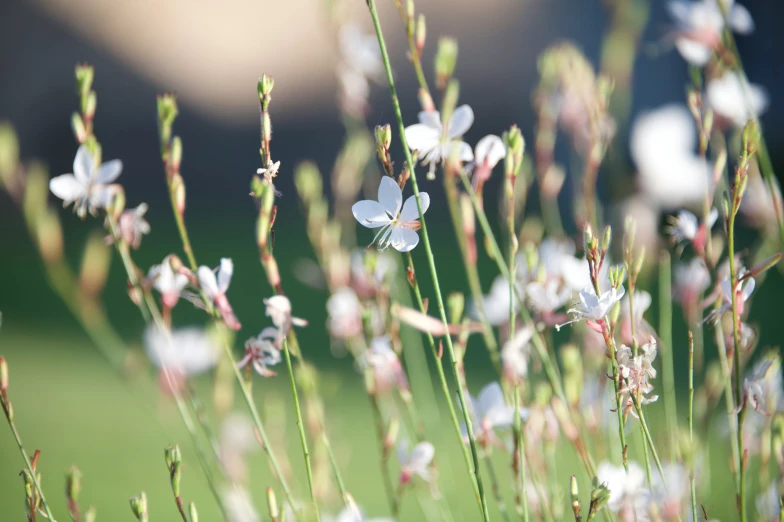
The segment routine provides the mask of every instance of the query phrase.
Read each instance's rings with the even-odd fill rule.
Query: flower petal
[[[416,203],[416,195],[411,195],[404,203],[400,216],[400,220],[402,223],[406,223],[418,220],[420,216]],[[420,199],[423,215],[427,210],[429,208],[430,200],[428,193],[424,192],[420,192]]]
[[[416,247],[419,241],[419,236],[415,231],[407,228],[396,227],[392,231],[391,237],[389,242],[391,246],[400,252],[409,252],[415,247]]]
[[[213,299],[220,293],[215,274],[208,266],[200,266],[197,273],[200,287],[204,291],[208,298]]]
[[[415,124],[405,128],[406,142],[411,150],[416,150],[420,152],[419,156],[420,158],[429,151],[438,146],[441,134],[439,130],[425,124]]]
[[[448,136],[451,138],[456,138],[462,136],[472,126],[474,119],[474,113],[470,106],[466,105],[462,105],[455,110],[450,120],[448,127]]]
[[[402,204],[402,193],[400,188],[393,178],[387,176],[383,176],[378,191],[378,201],[391,218],[395,219],[400,211]]]
[[[108,184],[114,182],[119,176],[122,170],[122,161],[115,159],[117,160],[112,160],[105,163],[100,166],[96,175],[95,182],[99,184]]]
[[[90,181],[93,169],[95,168],[93,156],[86,145],[81,145],[78,149],[74,160],[73,169],[73,173],[77,180],[78,180],[84,184],[86,184]]]
[[[505,407],[505,401],[503,391],[499,383],[496,381],[489,384],[482,389],[478,397],[476,405],[478,415],[483,416],[495,407]]]
[[[368,200],[364,200],[356,203],[352,206],[352,212],[356,220],[362,225],[368,228],[376,228],[388,225],[391,221],[383,206],[376,201]]]
[[[750,13],[749,12],[746,7],[735,3],[728,14],[729,24],[733,31],[743,35],[752,33],[755,29],[755,25]]]
[[[428,467],[434,456],[435,450],[433,444],[426,442],[419,442],[413,449],[410,456],[410,466],[415,469],[423,471]]]
[[[501,138],[495,135],[488,135],[481,139],[477,144],[475,148],[475,159],[478,164],[487,163],[488,166],[492,168],[502,159],[506,156],[506,148]]]
[[[469,162],[474,160],[474,155],[470,145],[462,141],[452,141],[451,146],[450,155],[453,155],[463,162]]]
[[[63,200],[66,204],[70,203],[83,196],[86,192],[85,187],[74,174],[64,174],[50,179],[49,187],[52,193],[57,197]]]
[[[222,258],[221,261],[220,268],[217,275],[217,279],[218,287],[221,293],[225,293],[229,287],[230,283],[233,273],[233,263],[231,259],[227,258]]]
[[[441,121],[440,112],[435,110],[430,111],[420,111],[418,114],[418,119],[421,124],[425,125],[434,129],[440,134],[442,130],[442,125]]]
[[[710,47],[689,38],[682,37],[675,40],[675,46],[683,58],[692,65],[699,66],[704,66],[709,60],[713,51]]]

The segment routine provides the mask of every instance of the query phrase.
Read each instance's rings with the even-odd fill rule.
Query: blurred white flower
[[[678,105],[669,105],[640,115],[634,121],[630,134],[630,144],[631,154],[639,173],[639,181],[642,191],[659,207],[666,210],[692,205],[702,201],[709,187],[711,170],[705,159],[699,157],[694,151],[697,141],[697,133],[694,120],[686,107]]]
[[[634,315],[633,319],[631,315],[630,294],[625,295],[621,303],[621,313],[619,322],[620,336],[621,342],[625,344],[633,344],[632,331],[632,319],[633,321],[635,338],[640,339],[646,339],[654,336],[655,332],[652,326],[644,320],[643,315],[649,308],[652,302],[652,296],[646,291],[642,290],[638,290],[634,292],[633,299]]]
[[[247,415],[234,412],[229,415],[221,422],[218,439],[220,465],[225,475],[235,484],[245,482],[248,475],[248,467],[246,455],[260,447],[257,441],[254,431],[254,425]]]
[[[556,330],[567,324],[582,320],[590,321],[596,323],[602,321],[612,308],[616,304],[621,300],[625,292],[624,287],[612,288],[598,296],[592,286],[586,286],[580,292],[580,302],[575,304],[575,306],[567,312],[572,315],[572,319],[566,323],[560,325],[556,325]]]
[[[170,308],[174,307],[177,303],[183,290],[187,285],[189,281],[186,275],[174,272],[170,263],[170,256],[167,256],[160,265],[155,265],[150,268],[147,277],[148,281],[151,281],[154,288],[160,292],[163,303],[165,307]]]
[[[223,501],[227,522],[260,522],[261,519],[253,504],[252,497],[246,489],[240,486],[234,485],[225,489],[223,496]]]
[[[287,335],[292,326],[299,326],[297,327],[307,326],[308,322],[306,320],[292,316],[292,306],[290,301],[286,296],[280,295],[276,295],[269,298],[264,298],[265,309],[265,313],[272,321],[279,332],[279,338],[281,339]]]
[[[533,335],[533,329],[527,326],[522,328],[517,329],[513,337],[505,342],[502,348],[501,355],[503,363],[505,378],[514,383],[518,383],[527,377],[529,350],[529,343]]]
[[[484,182],[489,179],[493,169],[506,155],[506,148],[501,138],[495,135],[487,135],[479,141],[475,147],[474,153],[473,172],[473,187],[477,192],[481,192],[480,188]]]
[[[498,382],[492,382],[483,388],[477,397],[469,396],[469,405],[472,415],[473,430],[477,438],[486,445],[493,444],[502,447],[504,446],[495,434],[494,429],[508,429],[512,427],[515,419],[515,408],[506,404],[502,388]],[[528,411],[519,409],[518,413],[523,420],[527,417]],[[463,424],[463,434],[467,439],[467,430]]]
[[[715,319],[717,322],[724,313],[731,310],[732,306],[732,294],[733,290],[730,278],[730,274],[726,274],[721,278],[720,288],[722,295],[722,305],[711,312],[703,321],[704,322]],[[752,277],[747,277],[736,286],[737,297],[736,301],[738,316],[742,315],[745,307],[745,303],[751,297],[756,285],[756,280]],[[740,267],[738,271],[739,279],[746,273],[745,267]]]
[[[674,267],[673,273],[674,283],[674,289],[673,294],[674,300],[682,305],[685,315],[689,321],[696,320],[695,314],[698,312],[698,305],[702,294],[710,287],[711,281],[710,273],[701,258],[695,257],[688,263],[677,263]]]
[[[406,376],[400,361],[397,355],[392,348],[389,338],[385,336],[376,338],[371,341],[369,349],[365,351],[360,362],[371,368],[375,379],[376,391],[382,394],[386,393],[395,387],[405,390],[409,389]]]
[[[748,406],[765,415],[771,415],[779,410],[782,403],[782,380],[780,359],[776,356],[770,354],[755,364],[743,383],[743,395],[742,404],[737,407],[739,411],[742,406]]]
[[[374,78],[380,75],[383,71],[383,67],[380,49],[376,35],[372,33],[366,33],[358,26],[354,24],[345,24],[340,29],[338,37],[341,56],[346,65],[359,72],[364,76],[368,78]]]
[[[529,283],[526,287],[526,296],[529,304],[536,312],[547,314],[552,313],[564,305],[571,295],[571,289],[563,285],[560,280],[553,279],[543,282],[536,281]]]
[[[628,474],[622,466],[615,466],[607,462],[602,462],[599,466],[597,472],[598,480],[606,485],[610,491],[610,498],[607,505],[608,509],[618,516],[622,522],[649,522],[648,506],[650,501],[650,492],[645,486],[645,472],[636,462],[628,462]]]
[[[362,306],[354,290],[345,287],[337,290],[331,295],[327,301],[326,305],[328,317],[327,322],[327,327],[331,336],[340,339],[347,339],[360,334],[363,326],[361,316]]]
[[[150,232],[151,228],[149,224],[145,219],[144,216],[148,209],[147,203],[141,203],[134,209],[128,209],[123,211],[118,221],[119,233],[123,240],[134,249],[138,249],[141,243],[142,237]],[[108,236],[108,241],[113,241],[112,236]]]
[[[239,330],[241,326],[235,315],[226,295],[233,273],[233,263],[231,259],[222,257],[220,266],[214,270],[206,266],[199,266],[197,274],[200,287],[210,301],[214,302],[222,317],[227,326],[234,330]]]
[[[410,149],[417,152],[417,159],[422,160],[422,164],[430,166],[428,179],[433,179],[436,166],[439,162],[448,160],[455,149],[457,159],[464,162],[472,161],[474,157],[471,147],[460,139],[471,126],[474,120],[474,114],[470,106],[463,105],[455,109],[445,129],[441,121],[441,117],[439,111],[421,111],[418,116],[419,123],[408,126],[405,130],[406,140]]]
[[[433,478],[430,469],[430,465],[434,457],[435,449],[433,445],[429,442],[421,442],[415,445],[413,449],[409,452],[408,447],[408,441],[404,439],[398,443],[397,454],[401,469],[400,476],[400,484],[408,484],[416,474],[429,483]]]
[[[153,365],[159,368],[164,368],[185,377],[201,374],[211,369],[217,365],[220,355],[219,349],[214,341],[203,329],[196,327],[183,328],[169,332],[154,326],[149,326],[144,334],[144,343],[146,351]]]
[[[714,113],[732,123],[735,127],[740,128],[744,127],[750,119],[756,118],[766,110],[769,104],[769,99],[767,93],[760,85],[747,83],[744,87],[742,78],[735,72],[726,72],[721,77],[712,79],[708,83],[706,87],[706,98]]]
[[[710,211],[706,222],[701,223],[695,215],[686,210],[679,211],[677,215],[668,219],[669,223],[666,229],[667,233],[671,236],[671,240],[674,245],[682,245],[690,243],[698,253],[703,252],[708,235],[718,219],[718,210],[713,207]]]
[[[483,301],[484,309],[487,320],[491,325],[497,326],[509,323],[510,309],[510,290],[508,280],[500,275],[495,278],[487,295],[483,296]],[[518,309],[517,299],[515,299],[514,307],[515,313]],[[474,316],[478,316],[475,311]]]
[[[714,49],[721,43],[721,32],[724,28],[724,17],[716,0],[676,0],[668,2],[669,13],[677,24],[678,35],[675,42],[676,47],[684,59],[692,65],[703,66],[708,62]],[[747,9],[731,0],[720,0],[727,11],[730,28],[740,34],[748,34],[754,30],[754,23]]]
[[[656,401],[659,396],[646,396],[654,390],[650,380],[656,377],[656,371],[653,365],[657,352],[655,339],[651,339],[649,343],[642,346],[637,356],[633,356],[632,349],[624,344],[617,350],[616,357],[623,382],[620,389],[621,397],[621,406],[625,412],[637,417],[634,407],[634,398],[638,398],[641,405],[648,404]]]
[[[281,357],[278,345],[280,338],[280,332],[275,328],[269,327],[262,330],[260,334],[256,337],[248,339],[245,344],[245,355],[237,364],[239,369],[251,364],[258,374],[264,377],[271,377],[276,376],[276,373],[268,368],[281,362]]]
[[[780,501],[781,497],[780,482],[776,480],[763,492],[758,494],[755,502],[757,511],[760,517],[759,521],[770,522],[777,521],[780,513]]]
[[[356,510],[353,505],[352,507],[346,507],[336,516],[325,515],[321,517],[322,522],[394,522],[394,519],[387,517],[368,518],[361,516],[361,511]]]
[[[403,203],[401,190],[397,183],[390,177],[384,176],[381,181],[378,193],[378,201],[364,200],[355,203],[352,208],[353,215],[358,222],[368,228],[381,228],[372,241],[377,244],[379,249],[384,249],[390,246],[401,252],[407,252],[413,249],[419,242],[419,238],[416,232],[421,226],[419,219],[419,213],[416,202],[416,196],[412,195]],[[426,192],[419,192],[423,215],[429,206],[430,198]]]
[[[663,520],[677,520],[683,512],[683,508],[688,505],[690,501],[689,470],[682,464],[675,462],[665,462],[662,466],[664,478],[658,473],[652,474],[651,499],[658,507]]]
[[[73,173],[65,174],[52,178],[49,183],[50,190],[57,197],[63,200],[64,208],[74,202],[74,210],[80,218],[84,218],[87,213],[95,214],[97,210],[104,207],[110,202],[112,190],[109,185],[117,179],[122,170],[122,162],[118,160],[111,160],[97,167],[94,157],[85,144],[78,148],[73,165]]]

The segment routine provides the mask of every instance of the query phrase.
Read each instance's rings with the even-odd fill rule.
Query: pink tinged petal
[[[233,330],[237,330],[241,329],[241,325],[233,311],[233,310],[228,300],[224,294],[220,294],[215,299],[215,303],[227,327]]]
[[[506,148],[501,138],[495,135],[488,135],[481,139],[477,144],[475,150],[475,159],[478,164],[486,163],[491,168],[495,166],[502,159],[506,156]]]
[[[93,157],[86,145],[83,145],[78,148],[74,161],[73,168],[73,173],[77,179],[84,184],[87,184],[91,179],[93,171],[95,167]]]
[[[204,291],[208,298],[214,300],[220,293],[217,281],[214,273],[208,266],[200,266],[197,273],[200,287]]]
[[[744,6],[735,3],[728,14],[729,22],[730,26],[735,33],[746,35],[744,34],[749,34],[754,31],[755,25],[750,13]]]
[[[217,281],[219,290],[222,294],[226,292],[230,284],[231,279],[233,274],[233,263],[231,259],[227,258],[222,258],[221,261],[220,268],[217,275]]]
[[[404,203],[400,216],[400,221],[403,223],[407,223],[418,220],[420,217],[416,202],[416,196],[411,195]],[[422,208],[422,215],[429,209],[430,199],[428,193],[424,192],[420,192],[420,200]]]
[[[434,456],[435,450],[434,446],[428,442],[420,442],[413,449],[410,456],[410,466],[420,472],[425,471],[430,464]]]
[[[67,204],[68,204],[85,195],[86,192],[85,187],[74,174],[64,174],[50,179],[49,187],[52,193],[57,197],[61,199]]]
[[[402,204],[402,193],[400,188],[393,178],[387,176],[383,176],[378,191],[378,201],[391,218],[395,219],[400,211]]]
[[[455,110],[450,120],[448,127],[448,136],[453,139],[461,136],[466,133],[473,123],[474,119],[474,113],[470,106],[466,105],[462,105]]]
[[[364,200],[356,203],[352,206],[352,212],[356,220],[362,225],[368,228],[375,228],[382,227],[390,223],[391,219],[381,204],[375,201],[369,200]]]
[[[712,49],[706,45],[684,37],[676,39],[675,46],[683,58],[689,63],[696,66],[704,66],[709,60],[712,54]]]
[[[108,184],[114,182],[119,176],[122,170],[122,161],[116,159],[107,162],[101,165],[96,173],[95,182],[99,184]]]
[[[429,127],[438,131],[439,135],[442,130],[442,125],[441,121],[440,112],[434,110],[432,111],[420,111],[418,114],[418,119],[421,124]]]
[[[756,284],[756,280],[753,278],[748,278],[745,283],[742,290],[741,295],[744,302],[748,300],[753,292],[755,288]]]
[[[405,438],[398,443],[397,450],[397,457],[401,467],[406,466],[410,461],[408,450],[408,442]]]
[[[414,230],[406,228],[396,227],[392,231],[390,241],[391,246],[400,252],[409,252],[415,247],[416,247],[419,241],[419,236]]]
[[[441,134],[440,130],[431,126],[424,124],[415,124],[405,128],[406,142],[411,150],[416,150],[420,152],[419,157],[437,147],[440,141]]]

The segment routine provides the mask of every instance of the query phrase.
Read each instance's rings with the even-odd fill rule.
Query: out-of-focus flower
[[[625,292],[624,287],[612,288],[598,296],[592,286],[587,286],[580,291],[580,302],[567,312],[572,315],[572,319],[566,323],[560,325],[556,325],[556,329],[560,329],[561,327],[574,322],[585,320],[591,323],[600,323],[608,313],[622,298]]]
[[[708,62],[714,49],[721,43],[721,33],[724,28],[724,18],[717,1],[721,1],[727,11],[730,28],[740,34],[748,34],[754,30],[754,23],[747,9],[731,0],[675,0],[668,2],[668,9],[677,25],[678,35],[675,42],[676,47],[684,59],[692,65],[703,66]]]
[[[474,189],[481,187],[483,183],[489,179],[493,169],[506,155],[506,148],[501,138],[495,135],[487,135],[478,142],[475,148],[474,153],[473,184]]]
[[[631,313],[630,294],[626,295],[621,302],[620,334],[621,342],[625,344],[633,344],[632,331],[632,321],[634,321],[634,333],[636,338],[651,338],[655,333],[653,327],[644,320],[643,316],[650,306],[652,301],[651,295],[647,291],[641,290],[634,291],[633,300],[634,315],[633,319]]]
[[[362,306],[355,292],[349,288],[342,288],[335,291],[329,298],[326,304],[328,317],[327,322],[327,327],[331,335],[338,339],[347,339],[360,334],[363,326],[361,316]]]
[[[422,160],[422,164],[430,166],[429,179],[434,176],[435,168],[438,163],[449,159],[451,154],[456,150],[456,156],[460,161],[467,162],[474,160],[474,154],[469,145],[460,139],[471,126],[474,120],[474,114],[470,106],[463,105],[455,109],[446,127],[442,124],[440,113],[436,111],[421,111],[418,116],[419,123],[406,127],[405,132],[406,140],[410,149],[417,152],[417,159]]]
[[[620,374],[624,381],[620,389],[621,397],[621,406],[625,413],[630,411],[633,416],[637,416],[634,410],[634,401],[636,397],[641,405],[655,402],[659,396],[646,396],[654,390],[650,380],[656,377],[656,371],[653,365],[657,352],[655,340],[651,339],[649,343],[642,346],[637,356],[633,356],[631,348],[623,344],[618,350],[616,356],[618,363]],[[628,394],[627,400],[623,398]]]
[[[650,501],[650,493],[645,486],[645,472],[636,462],[628,462],[628,474],[622,466],[616,466],[603,461],[598,467],[597,476],[600,482],[605,484],[610,491],[610,498],[606,507],[619,517],[622,522],[649,522],[648,506]]]
[[[489,293],[483,297],[483,304],[486,317],[488,322],[492,325],[497,326],[509,323],[510,309],[510,290],[508,280],[501,276],[497,276],[492,283]],[[515,313],[518,309],[517,298],[515,300],[514,307]],[[478,313],[474,312],[475,318]]]
[[[184,328],[168,332],[152,325],[145,331],[144,338],[145,349],[152,363],[159,368],[164,368],[183,377],[194,376],[205,372],[216,366],[219,360],[220,352],[214,341],[203,329],[195,327]]]
[[[351,507],[346,507],[336,516],[325,515],[320,518],[324,522],[394,522],[394,518],[384,517],[368,518],[361,516],[361,511],[356,510]]]
[[[474,433],[479,441],[485,446],[494,445],[504,447],[496,435],[494,429],[508,429],[512,427],[515,419],[515,407],[506,405],[502,388],[498,382],[492,382],[483,388],[477,397],[469,396]],[[527,416],[527,411],[518,409],[518,413],[524,420]],[[463,429],[464,437],[467,437],[467,431],[464,424]]]
[[[375,35],[364,33],[358,26],[351,24],[342,25],[339,35],[339,47],[341,58],[337,71],[340,89],[340,102],[343,110],[354,116],[363,116],[367,108],[367,101],[370,91],[370,81],[379,78],[383,70],[381,60],[380,49]]]
[[[224,321],[228,327],[238,331],[241,327],[226,296],[226,292],[230,284],[233,273],[233,263],[231,259],[222,257],[220,266],[217,269],[213,270],[206,266],[200,266],[197,274],[200,287],[210,301],[214,302]]]
[[[658,507],[663,520],[671,521],[678,520],[683,511],[684,506],[688,505],[690,499],[689,478],[689,472],[682,464],[675,462],[665,462],[662,466],[664,478],[658,473],[652,476],[651,499]]]
[[[782,405],[782,381],[780,360],[777,355],[770,354],[755,364],[748,376],[744,379],[742,403],[737,408],[748,406],[765,415],[771,415],[779,410]]]
[[[221,422],[218,440],[220,465],[227,477],[234,483],[241,483],[246,480],[248,473],[248,468],[245,455],[259,447],[254,431],[254,425],[246,415],[236,413],[232,413]]]
[[[278,345],[280,338],[280,332],[275,328],[269,327],[262,330],[260,334],[256,337],[248,339],[245,344],[245,355],[237,364],[239,369],[251,364],[258,374],[264,377],[271,377],[276,376],[276,373],[268,368],[281,362],[281,357]]]
[[[253,504],[251,496],[245,488],[234,485],[225,489],[223,496],[223,502],[226,518],[228,522],[260,522],[261,519]]]
[[[718,210],[714,208],[709,212],[706,222],[700,223],[697,217],[687,210],[680,210],[676,217],[671,217],[667,230],[673,244],[678,245],[691,244],[695,251],[699,253],[704,252],[707,237],[718,218]]]
[[[760,517],[759,521],[770,522],[779,520],[781,491],[780,485],[779,481],[774,481],[766,490],[758,495],[755,502],[757,511]]]
[[[64,201],[64,208],[74,202],[74,210],[80,218],[84,218],[88,212],[94,214],[109,203],[112,193],[110,185],[118,178],[122,170],[122,162],[118,160],[112,160],[98,166],[87,146],[82,145],[78,148],[73,165],[73,173],[65,174],[50,179],[49,187],[52,193]]]
[[[385,283],[389,283],[396,272],[397,266],[396,258],[391,254],[380,251],[369,251],[365,249],[354,249],[351,253],[350,259],[351,281],[351,285],[359,297],[368,297],[374,295],[380,286]]]
[[[538,281],[535,281],[528,284],[525,289],[528,302],[535,311],[541,314],[551,314],[564,305],[571,295],[571,290],[567,287],[563,286],[560,281],[552,279],[543,283]]]
[[[177,303],[183,290],[188,285],[188,279],[186,275],[174,272],[170,263],[170,256],[167,256],[160,265],[155,265],[150,268],[147,277],[148,281],[151,281],[154,288],[160,292],[163,303],[165,307],[170,308],[174,307]]]
[[[298,318],[292,316],[292,306],[290,300],[286,297],[282,295],[278,295],[264,299],[265,309],[265,313],[272,321],[279,332],[279,337],[282,338],[287,335],[292,326],[299,326],[297,327],[307,326],[308,322],[304,319]]]
[[[501,353],[503,364],[505,378],[514,383],[518,383],[527,377],[529,350],[529,343],[533,334],[533,329],[529,327],[524,327],[517,330],[512,338],[506,341],[503,346]]]
[[[396,386],[404,390],[408,390],[408,382],[399,358],[392,348],[390,341],[388,337],[379,337],[372,340],[369,348],[363,355],[362,363],[368,365],[372,370],[375,381],[377,393],[385,394]]]
[[[122,212],[118,222],[120,235],[125,242],[129,244],[132,248],[137,249],[140,247],[142,236],[148,234],[151,229],[149,223],[145,220],[144,216],[148,209],[148,204],[142,203],[134,209],[129,209]]]
[[[717,321],[720,319],[721,315],[732,309],[732,293],[733,291],[730,274],[727,274],[721,279],[720,288],[722,295],[722,305],[711,312],[703,321],[704,322],[715,319]],[[749,299],[755,288],[756,284],[756,280],[752,277],[748,277],[738,284],[736,289],[737,295],[736,303],[738,315],[742,315],[745,307],[745,302]],[[745,267],[741,267],[738,272],[740,278],[746,273]]]
[[[674,266],[674,299],[683,306],[686,317],[694,319],[698,309],[700,297],[703,293],[711,285],[710,273],[701,258],[695,257],[688,263],[679,263]]]
[[[733,125],[738,128],[742,128],[751,120],[762,114],[768,108],[769,100],[767,93],[761,86],[754,84],[743,85],[743,81],[737,73],[731,72],[726,72],[721,77],[712,79],[708,83],[706,87],[706,98],[714,113],[729,121]]]
[[[381,228],[372,241],[377,244],[379,249],[384,249],[390,246],[401,252],[407,252],[413,249],[420,241],[416,231],[421,227],[416,200],[416,196],[412,195],[403,203],[401,190],[397,183],[390,177],[384,176],[381,181],[378,193],[378,201],[368,200],[359,201],[352,206],[352,211],[355,218],[359,223],[368,228]],[[420,198],[423,214],[429,206],[430,198],[426,192],[420,192]]]
[[[711,170],[706,160],[698,156],[694,151],[697,141],[697,133],[694,120],[686,107],[678,105],[668,105],[661,108],[639,115],[634,122],[630,134],[631,155],[638,169],[640,186],[643,192],[659,207],[666,210],[692,205],[703,200],[709,185]]]
[[[416,444],[410,452],[408,449],[408,441],[404,439],[399,442],[397,450],[397,455],[401,470],[399,479],[401,484],[408,484],[415,474],[421,477],[424,481],[429,482],[433,479],[430,469],[430,465],[434,457],[435,449],[431,443],[426,441]]]

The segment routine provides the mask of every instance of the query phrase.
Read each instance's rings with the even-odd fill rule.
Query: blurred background
[[[0,4],[0,120],[9,120],[18,132],[23,158],[43,161],[52,175],[70,172],[76,147],[69,120],[77,105],[72,69],[78,61],[95,65],[98,100],[96,128],[106,159],[121,158],[125,166],[121,177],[130,207],[147,201],[152,231],[135,257],[144,268],[179,250],[158,149],[155,96],[163,92],[177,92],[181,112],[174,129],[184,140],[183,176],[188,186],[187,220],[198,261],[213,266],[224,256],[235,261],[235,283],[228,295],[244,326],[239,339],[255,335],[264,324],[262,300],[270,292],[258,261],[254,230],[256,209],[248,194],[251,177],[259,166],[259,114],[256,81],[263,72],[276,78],[271,107],[274,158],[281,161],[276,254],[297,315],[308,318],[312,326],[300,334],[306,355],[325,371],[327,406],[351,490],[372,515],[386,509],[378,484],[363,480],[361,460],[376,458],[369,427],[360,425],[371,416],[361,381],[349,359],[334,359],[323,331],[326,295],[315,296],[294,275],[295,260],[312,257],[291,176],[296,162],[312,158],[327,176],[345,136],[336,104],[338,45],[326,6],[315,0],[189,0],[114,2],[98,0],[6,0]],[[29,449],[42,448],[41,467],[52,504],[63,513],[62,469],[77,463],[85,474],[83,498],[98,507],[99,520],[130,520],[127,497],[147,489],[156,520],[175,520],[161,449],[179,441],[188,455],[186,437],[171,403],[158,395],[151,376],[147,385],[122,383],[111,372],[46,283],[37,254],[28,237],[20,213],[4,194],[0,194],[0,309],[3,313],[0,352],[9,361],[16,418]],[[601,58],[614,2],[574,0],[454,0],[450,2],[419,0],[416,8],[428,18],[428,43],[423,60],[430,76],[437,37],[449,35],[459,39],[460,53],[456,76],[461,80],[461,102],[472,105],[477,119],[465,139],[469,143],[518,123],[529,144],[533,142],[532,90],[537,82],[536,57],[551,44],[568,38],[596,65]],[[652,1],[636,55],[630,93],[631,115],[674,101],[682,102],[690,73],[671,45],[672,25],[663,2]],[[777,53],[784,51],[780,27],[784,6],[776,1],[744,1],[757,25],[755,34],[737,39],[750,81],[763,85],[773,97],[763,121],[774,166],[783,171],[784,110],[774,95],[784,76]],[[413,123],[417,110],[416,79],[406,59],[403,29],[392,1],[382,0],[380,7],[406,122]],[[17,473],[22,464],[9,431],[0,426],[0,511],[21,518],[23,492]],[[115,259],[106,293],[108,315],[125,338],[138,346],[144,323],[124,293],[124,273]],[[445,260],[458,253],[444,202],[436,197],[427,216],[438,255]],[[94,218],[82,222],[63,211],[67,250],[76,264],[88,232],[101,225]],[[634,179],[624,122],[611,146],[616,178]],[[384,124],[394,119],[385,84],[373,86],[367,125]],[[188,466],[183,496],[205,503],[205,515],[213,514],[197,464]],[[775,309],[757,304],[754,320],[769,325],[762,333],[763,344],[776,344],[784,326],[766,321],[777,316]],[[493,378],[483,350],[468,352],[476,387]],[[453,263],[442,266],[444,291],[465,290],[462,266]],[[344,16],[370,30],[370,21],[363,1],[346,2]],[[261,506],[266,469],[262,455],[254,456],[253,489]],[[289,400],[283,383],[267,381],[262,403]],[[776,273],[757,299],[773,303],[782,285]],[[202,315],[181,304],[176,320],[183,325],[202,320]],[[496,274],[490,263],[482,263],[485,290]],[[497,215],[494,198],[488,198],[489,215]],[[600,192],[607,198],[615,189],[605,185]],[[288,438],[296,448],[293,426]],[[492,181],[487,193],[498,193]]]

